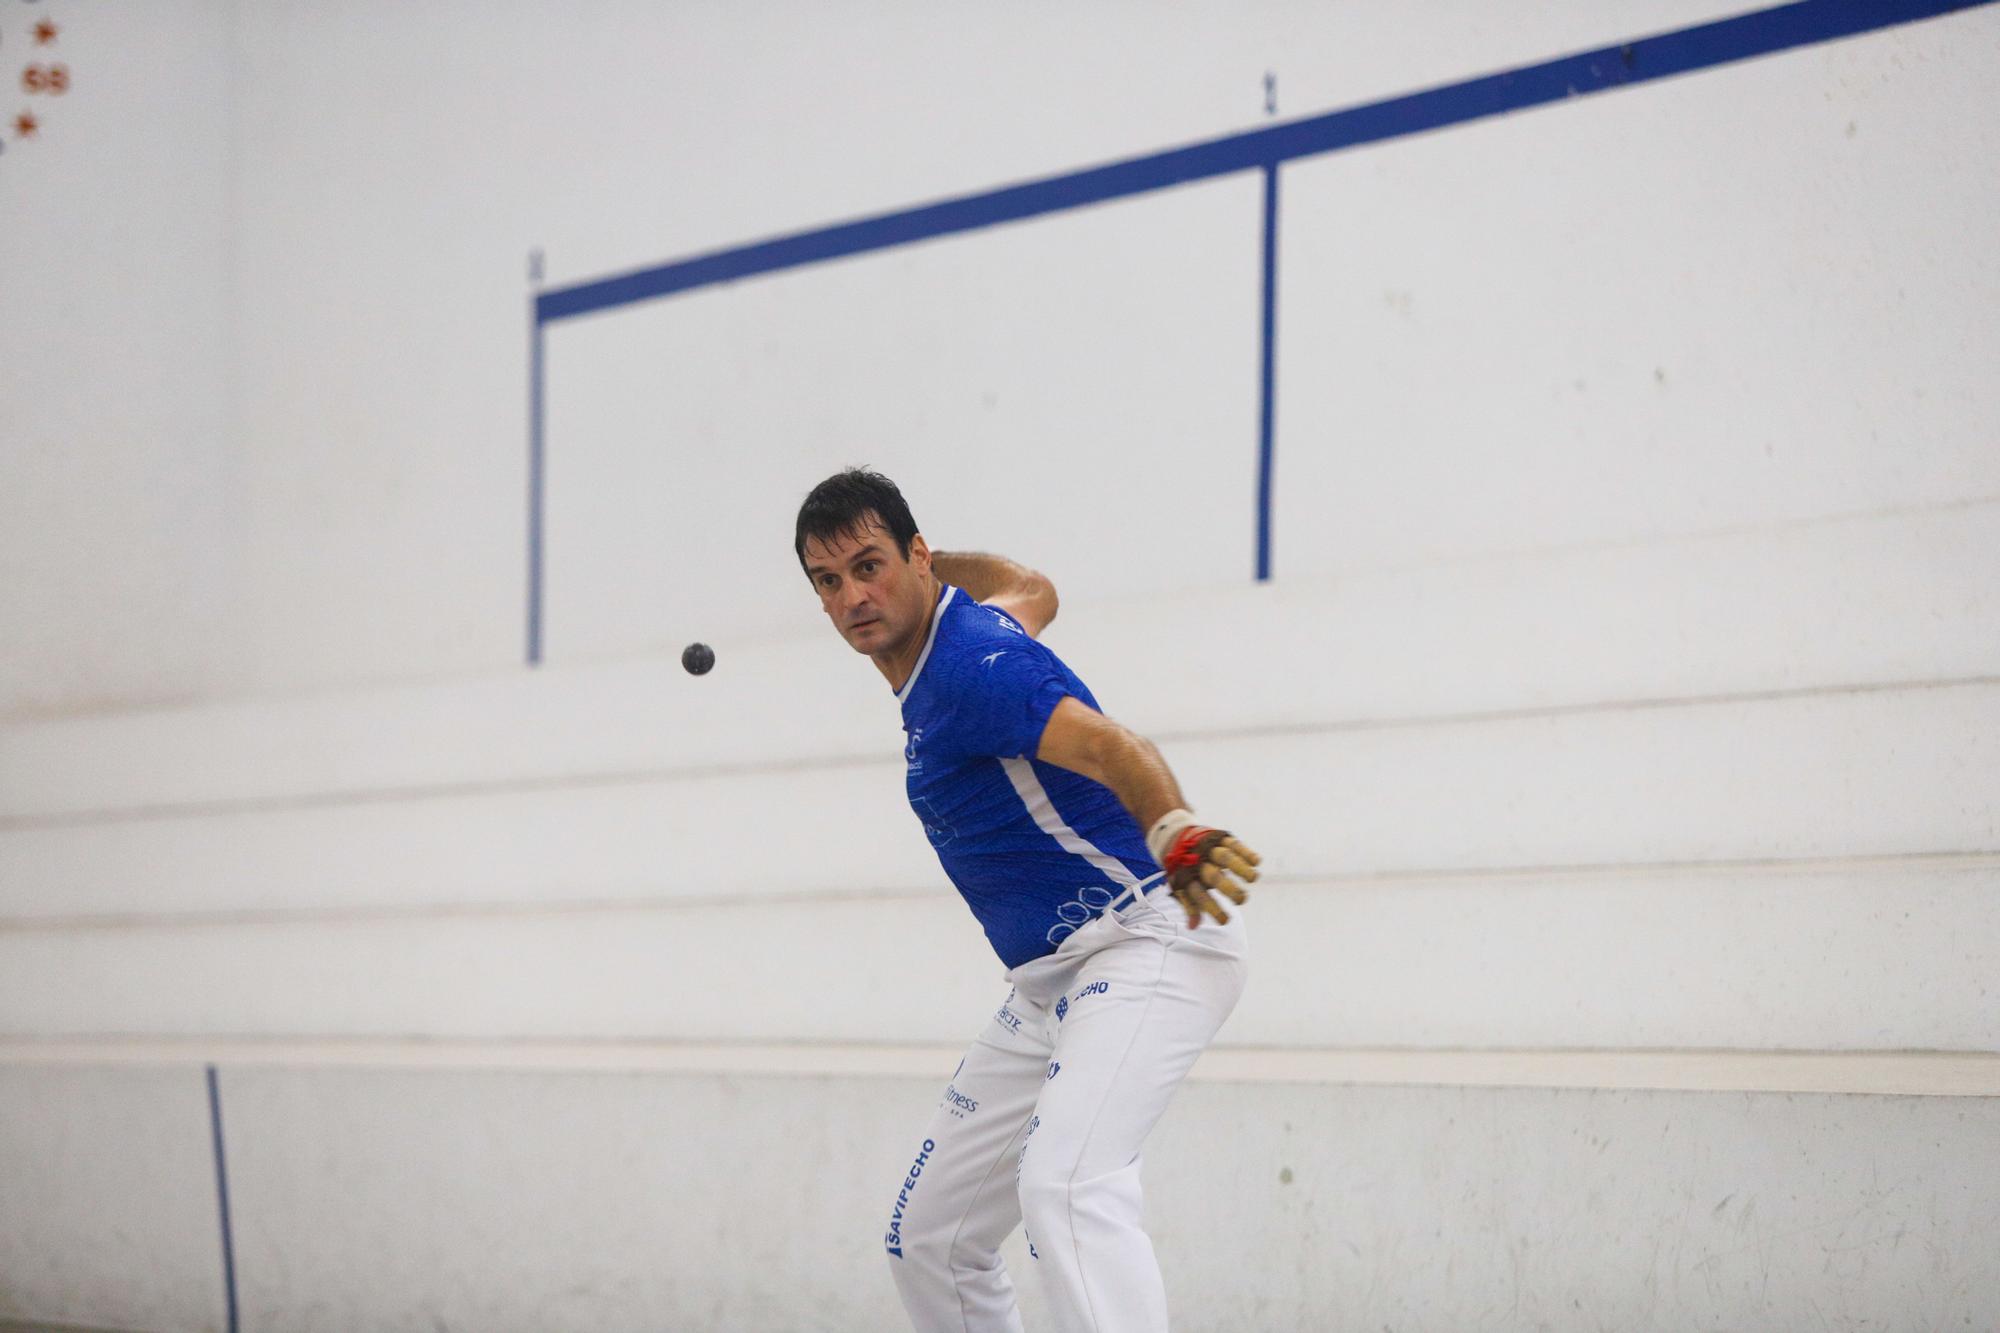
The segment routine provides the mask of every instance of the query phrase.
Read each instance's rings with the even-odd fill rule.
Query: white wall
[[[240,175],[233,118],[233,22],[216,5],[166,0],[82,10],[9,6],[0,16],[10,91],[23,63],[47,55],[70,67],[74,79],[66,94],[9,97],[0,160],[0,229],[8,255],[0,280],[0,716],[111,707],[142,700],[213,693],[226,680],[240,624],[235,593],[252,552],[238,545],[230,389],[234,375],[230,304],[236,227],[231,204]],[[61,29],[53,46],[35,47],[29,29],[46,14]],[[12,118],[26,108],[42,121],[36,138],[17,139]]]
[[[2000,1118],[1991,1099],[1194,1083],[1149,1142],[1149,1218],[1178,1325],[1197,1329],[1789,1327],[1815,1309],[1834,1327],[1984,1325],[1997,1272],[1990,1239],[2000,1219],[1989,1177],[1964,1167],[2000,1152]],[[242,1327],[332,1331],[360,1328],[835,1330],[900,1328],[900,1312],[879,1254],[885,1164],[909,1163],[909,1110],[937,1094],[935,1080],[722,1078],[653,1073],[248,1069],[224,1073]],[[130,1242],[114,1248],[42,1170],[11,1175],[69,1254],[152,1266],[143,1302],[100,1287],[60,1308],[121,1327],[214,1328],[220,1267],[212,1229],[172,1235],[157,1223],[206,1182],[161,1168],[177,1150],[158,1142],[97,1163],[61,1161],[131,1205]],[[30,1099],[0,1070],[0,1105],[45,1136],[55,1116],[173,1125],[189,1143],[205,1133],[200,1073],[40,1070]],[[1022,1290],[1028,1328],[1048,1328],[1039,1289]],[[1019,1272],[1032,1267],[1018,1232],[1004,1252]],[[709,1148],[724,1125],[734,1146]]]
[[[819,621],[786,549],[796,498],[837,465],[871,460],[901,479],[936,543],[1010,550],[1050,571],[1066,600],[1049,638],[1115,713],[1158,739],[1195,800],[1270,851],[1272,875],[1249,908],[1258,974],[1216,1052],[1162,1128],[1147,1180],[1178,1309],[1193,1327],[1750,1325],[1997,1320],[2000,904],[2000,484],[1997,296],[1991,8],[1283,168],[1275,582],[1251,584],[1260,191],[1239,177],[566,322],[549,329],[548,665],[522,667],[529,249],[545,248],[551,284],[1255,126],[1269,68],[1294,116],[1714,17],[1719,5],[1208,10],[1165,25],[1115,6],[943,15],[903,8],[257,4],[99,10],[68,20],[78,70],[123,70],[0,179],[0,218],[64,260],[4,278],[57,312],[47,339],[0,321],[7,646],[0,698],[0,1181],[0,1315],[142,1329],[224,1326],[203,1063],[219,1064],[245,1326],[884,1327],[895,1309],[873,1234],[938,1077],[1003,991],[998,968],[901,806],[892,697]],[[165,137],[190,157],[157,289],[128,280]],[[23,161],[97,208],[67,229],[25,202]],[[147,92],[161,41],[213,72],[177,101]],[[701,636],[721,650],[711,677],[679,672],[678,645]],[[1230,626],[1227,652],[1161,631]]]

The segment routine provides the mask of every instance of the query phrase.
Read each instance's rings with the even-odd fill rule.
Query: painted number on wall
[[[29,93],[45,93],[59,95],[67,91],[70,84],[70,74],[66,65],[58,63],[46,66],[35,64],[28,65],[23,69],[21,82],[24,90]]]
[[[38,49],[31,53],[35,58],[21,69],[20,86],[26,94],[59,96],[71,90],[73,79],[70,67],[65,62],[49,59],[56,51]],[[12,141],[21,142],[39,138],[44,128],[43,119],[34,111],[23,108],[7,126],[0,126],[0,133],[10,128]],[[33,48],[56,48],[62,30],[52,18],[44,14],[33,23],[26,35]],[[6,33],[0,31],[0,41],[11,47],[13,43]],[[0,149],[4,149],[6,141],[0,139]]]

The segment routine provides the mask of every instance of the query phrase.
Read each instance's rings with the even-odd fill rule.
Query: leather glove
[[[1187,912],[1189,929],[1198,928],[1203,915],[1211,916],[1220,924],[1227,924],[1229,915],[1216,899],[1216,894],[1242,905],[1248,894],[1242,883],[1255,882],[1262,857],[1227,831],[1198,824],[1187,810],[1175,810],[1162,817],[1148,834],[1148,848],[1167,872],[1171,892]]]

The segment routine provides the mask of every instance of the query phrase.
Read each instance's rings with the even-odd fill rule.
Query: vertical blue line
[[[544,431],[544,325],[531,300],[530,435],[528,518],[528,572],[526,661],[531,667],[539,664],[542,655]]]
[[[1259,455],[1257,496],[1256,580],[1260,582],[1271,579],[1272,491],[1274,458],[1274,381],[1278,176],[1279,164],[1275,161],[1265,164],[1262,269],[1262,328]]]
[[[228,1333],[238,1333],[239,1321],[224,1144],[216,1066],[206,1066],[206,1078],[211,1116],[212,1141],[217,1181],[228,1318]]]

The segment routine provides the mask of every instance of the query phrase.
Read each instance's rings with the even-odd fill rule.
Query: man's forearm
[[[1212,894],[1240,903],[1246,900],[1243,884],[1256,880],[1257,854],[1226,831],[1196,823],[1171,771],[1152,742],[1104,716],[1075,696],[1060,699],[1043,730],[1035,758],[1080,774],[1110,789],[1145,832],[1147,852],[1167,872],[1171,891],[1187,911],[1190,930],[1205,914],[1224,924],[1230,919]]]
[[[995,606],[1012,615],[1031,636],[1036,636],[1055,618],[1059,604],[1053,584],[1044,575],[1005,558],[987,554],[932,551],[932,568],[941,581],[964,589],[975,601]]]
[[[1041,578],[1038,574],[1011,560],[990,554],[934,551],[931,556],[934,570],[942,581],[964,589],[976,601],[987,601],[994,597],[1028,588]]]
[[[1185,808],[1186,802],[1177,781],[1158,750],[1148,739],[1121,727],[1116,740],[1108,743],[1102,756],[1102,781],[1121,801],[1143,830],[1149,830],[1167,812]]]
[[[1177,782],[1153,743],[1121,727],[1122,737],[1103,746],[1103,781],[1125,805],[1144,834],[1148,854],[1166,873],[1167,888],[1187,913],[1189,930],[1197,928],[1204,914],[1225,925],[1231,919],[1220,899],[1242,904],[1248,896],[1244,885],[1257,879],[1258,855],[1225,830],[1201,825],[1187,808]]]

